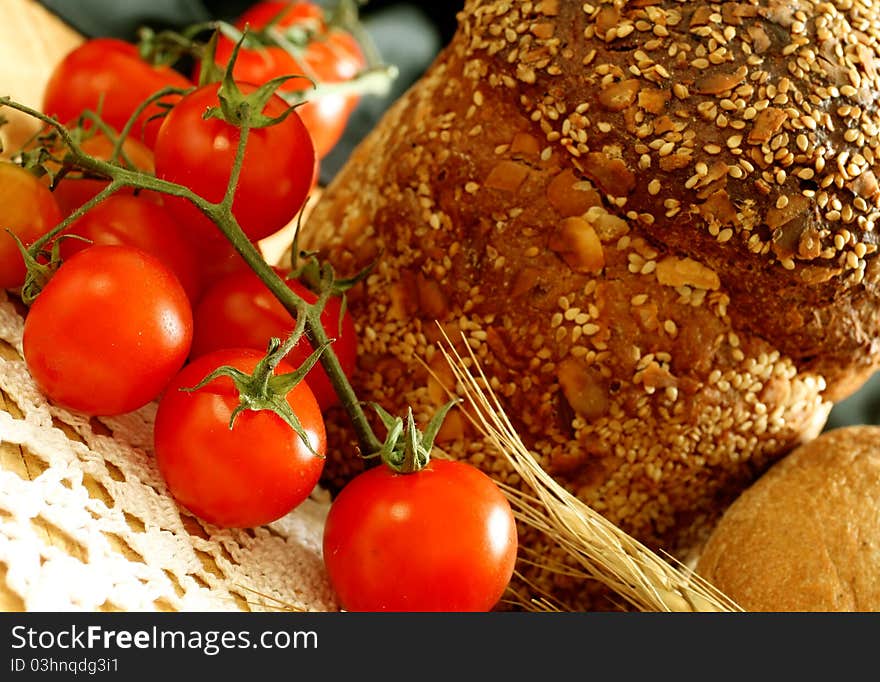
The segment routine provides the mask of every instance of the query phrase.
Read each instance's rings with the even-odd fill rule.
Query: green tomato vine
[[[320,362],[327,374],[354,429],[362,457],[379,458],[400,473],[416,472],[427,464],[435,435],[454,401],[441,408],[422,433],[417,428],[410,408],[405,419],[390,415],[380,405],[370,404],[387,431],[383,441],[375,433],[364,409],[333,350],[332,343],[321,323],[320,316],[329,296],[341,293],[359,279],[339,280],[330,264],[321,262],[311,253],[301,272],[318,294],[317,300],[310,304],[295,293],[265,260],[261,252],[246,236],[231,210],[250,130],[278,123],[299,104],[290,104],[286,115],[270,119],[262,114],[263,106],[287,78],[274,79],[248,95],[241,94],[232,76],[235,55],[226,67],[218,95],[221,105],[209,113],[239,128],[240,133],[234,161],[224,196],[219,202],[211,202],[186,187],[133,168],[124,157],[122,146],[140,113],[155,102],[170,108],[165,99],[185,95],[193,89],[166,88],[157,92],[140,105],[114,140],[114,152],[109,162],[84,152],[76,135],[57,120],[9,97],[0,97],[0,108],[6,106],[38,119],[50,127],[51,133],[65,148],[60,175],[75,171],[110,180],[105,188],[27,248],[20,245],[29,272],[21,291],[22,301],[29,306],[60,264],[56,238],[76,220],[96,205],[123,188],[147,190],[186,199],[211,220],[244,260],[298,323],[288,340],[271,340],[265,359],[250,376],[233,376],[241,395],[240,409],[279,409],[278,396],[286,395],[315,362]],[[308,360],[290,376],[271,377],[273,369],[303,335],[315,351]],[[51,172],[44,164],[50,160],[58,161],[44,148],[27,152],[27,162],[39,172]],[[368,75],[370,80],[394,75],[392,69],[373,69]],[[109,134],[96,112],[87,112],[86,116]],[[288,413],[278,414],[300,433]]]

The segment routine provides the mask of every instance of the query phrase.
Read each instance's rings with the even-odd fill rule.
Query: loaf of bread
[[[374,271],[349,297],[359,332],[361,355],[353,383],[360,396],[401,412],[408,403],[426,420],[455,385],[437,347],[443,331],[471,347],[524,441],[560,482],[635,538],[681,556],[700,543],[720,512],[773,461],[819,433],[834,402],[852,393],[877,369],[880,358],[880,262],[877,257],[880,188],[877,177],[880,8],[879,4],[764,0],[717,3],[669,0],[567,2],[563,0],[467,0],[459,16],[459,30],[426,74],[390,109],[325,191],[305,228],[304,245],[321,250],[343,275],[377,261]],[[477,463],[502,481],[517,485],[520,480],[459,412],[452,412],[437,443],[451,455]],[[345,419],[330,427],[337,454],[327,467],[331,489],[358,469]],[[580,587],[526,566],[535,584],[560,594]],[[556,549],[525,531],[522,541],[550,562]],[[574,597],[568,603],[590,608],[592,597]]]
[[[864,425],[835,428],[793,451],[764,474],[727,509],[712,532],[697,565],[697,571],[749,611],[880,611],[880,426]]]

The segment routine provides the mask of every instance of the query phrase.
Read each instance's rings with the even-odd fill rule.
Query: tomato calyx
[[[11,230],[6,230],[14,240],[24,261],[26,272],[24,283],[21,288],[20,295],[21,300],[26,306],[30,306],[48,282],[61,263],[60,250],[60,245],[56,240],[50,251],[42,250],[33,254]],[[43,262],[37,260],[41,255]]]
[[[59,238],[52,242],[50,249],[40,249],[36,251],[25,246],[16,234],[11,231],[7,230],[10,235],[14,239],[24,261],[26,270],[26,276],[19,295],[25,305],[30,306],[63,262],[60,251],[62,239],[75,239],[91,243],[90,239],[74,234],[62,234]]]
[[[236,418],[245,410],[257,411],[268,410],[275,413],[295,431],[314,455],[320,457],[325,457],[313,448],[308,434],[286,398],[288,394],[301,382],[316,363],[329,344],[324,344],[310,354],[300,367],[291,372],[278,375],[274,373],[277,366],[302,336],[305,327],[304,323],[298,323],[293,333],[282,343],[280,339],[273,337],[269,342],[266,355],[258,362],[251,374],[229,365],[223,365],[210,373],[194,386],[180,389],[187,392],[197,391],[219,377],[229,377],[239,394],[239,403],[230,415],[229,429],[233,429]]]
[[[278,24],[285,13],[283,9],[279,14],[264,26],[257,28],[246,26],[244,31],[247,35],[246,48],[257,49],[268,47],[281,47],[294,56],[301,56],[310,41],[320,39],[320,28],[317,24],[301,22],[281,28]],[[235,40],[242,34],[241,30],[227,24],[222,27],[224,35]]]
[[[302,76],[294,74],[281,76],[271,79],[248,94],[243,93],[233,77],[233,68],[244,39],[244,35],[234,47],[217,94],[220,106],[209,108],[203,116],[205,119],[216,118],[239,128],[245,125],[252,129],[268,127],[280,123],[298,106],[294,103],[277,116],[267,116],[262,113],[267,103],[278,93],[278,89],[288,80]]]
[[[204,59],[213,52],[212,41],[216,43],[216,33],[218,26],[223,22],[213,21],[191,24],[179,32],[171,29],[156,31],[148,26],[140,26],[137,32],[137,47],[140,57],[145,61],[156,66],[167,66],[172,67],[186,57],[198,60]],[[201,40],[199,36],[209,31],[213,36],[207,41]]]
[[[377,414],[387,431],[386,438],[379,451],[372,456],[378,456],[384,464],[397,473],[406,474],[415,473],[425,468],[430,462],[434,441],[447,414],[460,400],[454,399],[442,406],[433,416],[423,431],[418,430],[411,406],[408,409],[406,419],[392,415],[377,403],[372,402],[368,404]]]
[[[60,182],[65,178],[109,180],[110,176],[103,172],[84,166],[72,151],[69,142],[74,143],[80,150],[95,138],[103,136],[112,143],[112,151],[107,160],[130,170],[137,170],[137,166],[129,157],[124,146],[125,138],[101,119],[99,112],[84,111],[77,121],[66,126],[67,143],[57,130],[51,128],[42,132],[34,138],[34,145],[21,151],[16,159],[18,163],[39,177],[47,176],[50,182],[49,188],[54,192]]]
[[[365,279],[376,266],[381,254],[365,266],[362,270],[347,278],[338,278],[332,265],[320,259],[320,253],[316,251],[300,250],[299,245],[299,237],[303,212],[297,217],[297,224],[290,250],[290,271],[287,277],[300,281],[309,289],[317,295],[325,293],[330,296],[339,296],[343,298],[342,306],[344,312],[345,306],[345,294],[354,286]]]

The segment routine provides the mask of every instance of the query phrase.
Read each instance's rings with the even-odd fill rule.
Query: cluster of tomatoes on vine
[[[299,215],[316,183],[320,159],[337,143],[359,95],[342,89],[308,99],[308,88],[354,79],[368,64],[353,34],[328,22],[321,7],[310,2],[258,1],[236,24],[186,48],[197,57],[191,78],[168,64],[147,61],[136,45],[110,38],[89,38],[58,64],[49,82],[39,117],[48,125],[44,135],[13,162],[0,163],[0,258],[0,287],[19,292],[27,307],[22,344],[26,366],[41,391],[56,405],[93,416],[121,415],[157,401],[153,448],[158,468],[176,502],[209,523],[226,527],[252,527],[276,521],[310,496],[322,476],[327,446],[324,414],[339,402],[361,424],[362,410],[347,381],[357,361],[356,330],[344,304],[345,283],[312,256],[302,267],[271,265],[262,259],[259,241],[284,229]],[[445,409],[423,431],[375,406],[389,432],[383,444],[367,430],[361,448],[389,465],[369,469],[347,485],[333,503],[325,528],[324,559],[343,606],[351,610],[487,610],[498,601],[511,576],[516,553],[515,522],[505,497],[486,475],[467,465],[429,458]],[[393,577],[398,568],[409,574],[401,584]]]

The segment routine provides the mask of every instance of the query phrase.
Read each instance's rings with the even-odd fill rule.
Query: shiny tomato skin
[[[195,241],[191,239],[194,235],[185,230],[186,235],[195,246],[200,256],[201,285],[200,296],[216,281],[235,272],[239,272],[252,269],[234,247],[232,243],[225,239],[221,240],[210,239],[210,240]],[[258,250],[260,249],[259,242],[251,242],[253,247]]]
[[[301,24],[319,30],[325,29],[323,8],[319,5],[310,2],[291,0],[263,0],[254,3],[240,15],[234,25],[242,31],[246,26],[255,29],[264,27],[277,18],[275,25],[280,28]]]
[[[303,60],[308,69],[305,73],[321,83],[338,83],[351,80],[368,65],[359,45],[351,34],[339,28],[331,28],[324,34],[312,40],[305,49]],[[300,114],[310,131],[315,131],[315,142],[320,158],[324,157],[336,146],[343,134],[349,119],[361,98],[356,94],[335,94],[310,97],[306,89],[306,103],[302,105]]]
[[[141,58],[135,45],[116,38],[99,37],[86,40],[66,55],[54,68],[45,88],[42,111],[66,124],[72,123],[87,109],[100,112],[102,120],[119,132],[142,102],[164,87],[191,88],[193,83],[182,74],[167,66],[152,66]],[[161,118],[152,118],[164,110],[153,103],[139,117],[132,129],[132,136],[152,148],[161,123]],[[177,97],[168,97],[165,101],[172,104]]]
[[[338,28],[332,28],[308,45],[310,64],[315,70],[319,78],[328,82],[339,82],[351,79],[359,73],[366,65],[366,59],[359,45],[351,33]]]
[[[87,239],[66,238],[60,241],[61,258],[68,258],[75,253],[93,245],[104,244],[126,244],[137,247],[155,256],[173,271],[183,286],[192,304],[197,300],[201,287],[199,264],[194,247],[184,236],[180,227],[163,207],[144,197],[126,194],[115,194],[102,201],[75,221],[63,233],[67,235],[75,235]]]
[[[157,464],[171,494],[182,506],[209,523],[224,527],[255,527],[277,520],[298,506],[310,495],[322,474],[326,449],[326,432],[319,408],[308,386],[301,382],[287,395],[287,400],[303,426],[317,455],[310,451],[298,434],[275,413],[267,410],[240,412],[230,431],[229,419],[239,400],[231,378],[221,377],[192,392],[179,390],[195,386],[217,367],[230,365],[250,374],[263,354],[251,349],[224,349],[203,356],[187,365],[172,382],[159,402],[154,429],[154,450]],[[293,369],[282,360],[275,373],[288,373]]]
[[[26,265],[16,242],[7,230],[15,234],[24,245],[28,246],[48,232],[62,220],[61,212],[51,192],[36,176],[12,162],[0,161],[0,288],[17,288],[23,284],[26,274]]]
[[[303,74],[303,69],[290,53],[278,46],[262,46],[260,47],[241,47],[232,72],[237,80],[258,84],[262,84],[276,77]],[[230,59],[235,43],[228,38],[220,36],[214,57],[220,67],[225,67]],[[312,86],[307,78],[292,78],[281,86],[280,91],[305,89]]]
[[[250,130],[240,176],[231,210],[249,240],[256,241],[277,232],[293,220],[304,204],[312,184],[315,162],[314,147],[308,132],[296,112],[292,112],[279,124]],[[218,83],[211,83],[201,87],[181,99],[164,120],[154,148],[156,173],[160,178],[186,186],[208,201],[217,202],[224,196],[240,137],[240,129],[217,118],[203,119],[205,110],[218,104]],[[187,199],[167,196],[164,203],[176,218],[196,239],[223,240],[220,230]],[[289,107],[280,97],[273,96],[262,112],[269,116],[279,116]],[[243,93],[252,92],[257,86],[245,83],[237,83]]]
[[[222,348],[240,346],[265,351],[270,338],[275,337],[283,340],[292,332],[296,321],[253,271],[246,269],[237,271],[219,279],[205,289],[193,311],[194,329],[191,358]],[[332,346],[346,375],[350,377],[356,365],[356,331],[350,314],[344,314],[340,333],[341,298],[331,296],[322,314],[322,323],[328,338],[336,339]],[[307,381],[323,411],[338,403],[339,399],[325,370],[318,364],[307,374]],[[306,338],[302,338],[286,358],[291,365],[298,366],[314,351]],[[309,303],[316,301],[316,295],[296,279],[286,278],[288,287]],[[278,274],[284,276],[284,270],[277,269]]]
[[[128,245],[99,245],[80,251],[62,264],[31,305],[24,322],[23,347],[25,362],[38,387],[53,402],[69,409],[95,416],[117,415],[140,408],[156,398],[185,362],[192,338],[192,312],[185,291],[174,274],[153,255]]]
[[[53,194],[64,216],[69,215],[96,195],[109,184],[108,180],[80,177],[70,174],[61,179],[53,189]],[[128,159],[134,167],[149,174],[154,174],[153,152],[149,147],[129,136],[123,143],[123,149]],[[100,160],[109,161],[112,155],[113,143],[107,136],[101,133],[97,133],[81,143],[81,150]],[[148,198],[156,203],[162,203],[162,195],[148,190],[139,190],[135,192],[134,188],[127,187],[118,190],[117,194],[135,194],[144,198]]]
[[[432,459],[423,471],[401,475],[382,465],[368,469],[351,480],[331,503],[323,534],[323,556],[328,575],[345,611],[490,611],[500,600],[513,574],[517,549],[515,521],[510,505],[498,486],[485,473],[465,462]]]

